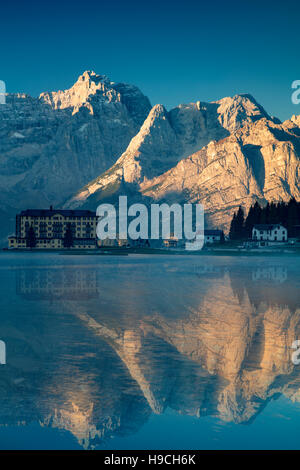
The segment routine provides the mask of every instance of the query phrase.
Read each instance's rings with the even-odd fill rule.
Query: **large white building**
[[[280,224],[258,224],[253,226],[252,233],[252,239],[258,241],[284,242],[288,240],[288,233],[286,228]]]
[[[9,244],[9,248],[18,249],[23,249],[28,248],[28,232],[31,227],[34,231],[35,237],[35,248],[40,249],[64,249],[64,239],[67,228],[70,228],[72,235],[72,244],[71,248],[80,249],[95,249],[97,246],[96,232],[97,220],[96,213],[88,210],[62,210],[51,207],[48,209],[33,209],[25,210],[16,216],[16,234],[8,238]]]

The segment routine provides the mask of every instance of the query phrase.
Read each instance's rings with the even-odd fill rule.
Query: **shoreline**
[[[292,249],[284,248],[275,250],[273,249],[261,249],[251,250],[234,248],[220,249],[208,249],[196,251],[170,249],[140,248],[128,248],[126,249],[118,248],[109,249],[83,250],[59,250],[51,249],[2,249],[1,252],[6,254],[13,253],[29,253],[32,255],[50,253],[62,255],[73,256],[127,256],[131,254],[139,255],[186,256],[238,256],[243,257],[266,256],[271,256],[300,257],[300,249]]]

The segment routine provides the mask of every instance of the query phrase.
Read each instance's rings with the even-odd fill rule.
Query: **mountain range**
[[[14,216],[17,211],[30,207],[41,208],[51,205],[68,208],[87,208],[95,210],[100,201],[109,200],[122,192],[149,201],[199,202],[204,204],[207,226],[228,229],[233,212],[241,205],[246,209],[255,201],[286,201],[293,197],[300,201],[299,173],[300,141],[300,115],[282,123],[268,114],[260,104],[249,94],[236,95],[213,102],[199,102],[182,104],[168,111],[160,103],[152,108],[149,100],[136,86],[112,82],[107,76],[88,71],[82,74],[71,88],[64,91],[46,92],[35,98],[22,94],[8,94],[4,105],[0,106],[0,197],[1,238],[14,230]]]

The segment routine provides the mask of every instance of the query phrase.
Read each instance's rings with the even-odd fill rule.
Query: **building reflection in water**
[[[99,291],[99,284],[97,281],[97,269],[46,269],[40,268],[38,269],[22,269],[17,271],[16,282],[16,289],[17,295],[21,295],[25,298],[34,300],[51,299],[71,299],[84,300],[93,297],[98,297]]]
[[[121,261],[114,257],[100,264],[71,265],[47,267],[19,267],[14,270],[17,297],[5,311],[11,314],[1,318],[1,333],[7,345],[7,366],[1,377],[2,406],[0,416],[1,424],[14,424],[38,422],[42,425],[69,430],[85,448],[99,446],[106,438],[138,432],[152,413],[163,413],[168,407],[181,414],[196,416],[214,416],[226,422],[251,423],[269,401],[281,394],[296,402],[300,401],[300,367],[294,366],[291,360],[291,343],[300,336],[300,318],[299,299],[300,271],[296,261],[273,262],[209,259],[190,257],[166,261],[162,258],[142,261],[129,258]]]

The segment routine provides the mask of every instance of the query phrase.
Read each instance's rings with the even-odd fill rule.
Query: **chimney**
[[[53,211],[53,207],[54,206],[50,205],[50,211]]]

